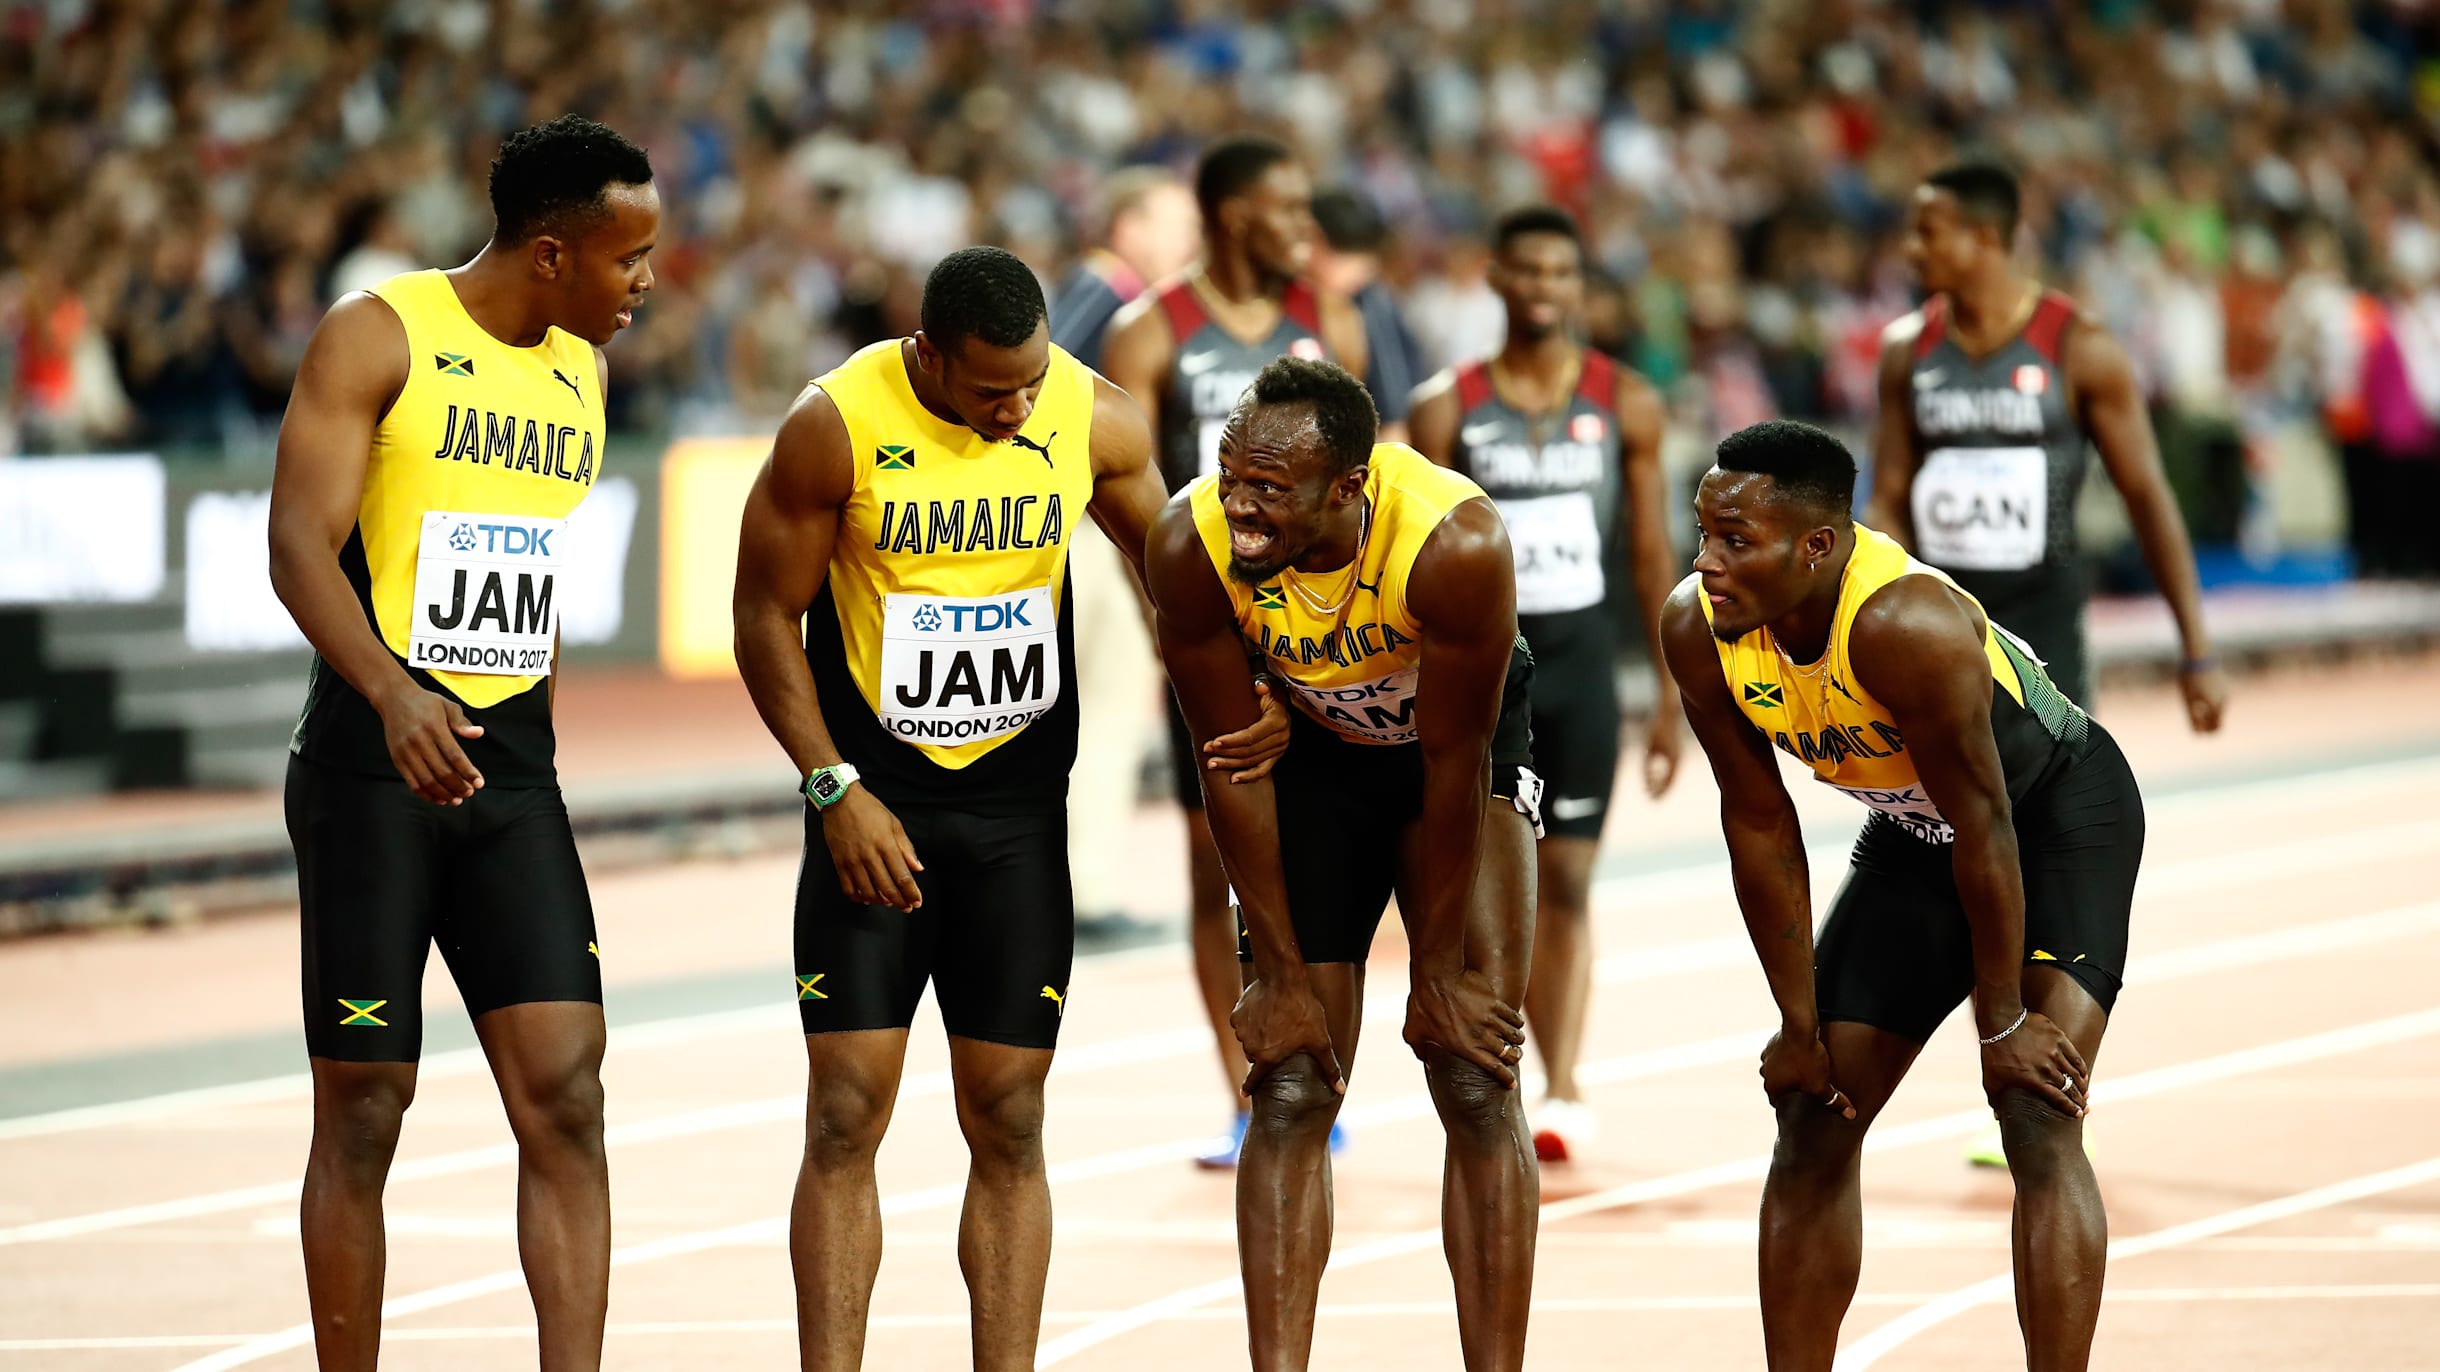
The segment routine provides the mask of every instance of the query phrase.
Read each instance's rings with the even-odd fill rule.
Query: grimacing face
[[[1229,417],[1220,446],[1218,492],[1231,537],[1230,576],[1249,586],[1268,581],[1308,554],[1324,538],[1351,505],[1361,504],[1368,469],[1361,467],[1334,476],[1310,403],[1259,406],[1249,390]]]
[[[633,322],[633,311],[655,284],[649,260],[660,229],[660,199],[652,183],[611,185],[604,192],[607,215],[570,241],[546,236],[536,239],[536,262],[546,262],[560,290],[557,325],[596,346],[604,345]]]
[[[988,440],[1005,441],[1020,432],[1029,419],[1047,376],[1050,361],[1048,324],[1044,320],[1025,342],[1010,348],[995,347],[978,337],[967,337],[952,350],[942,349],[918,333],[918,365],[939,378],[944,395],[959,421]]]
[[[1807,563],[1824,559],[1836,548],[1837,533],[1803,502],[1778,498],[1774,477],[1759,473],[1712,468],[1701,481],[1696,498],[1699,538],[1693,566],[1711,608],[1713,633],[1722,641],[1734,641],[1781,617],[1801,604],[1814,585]]]

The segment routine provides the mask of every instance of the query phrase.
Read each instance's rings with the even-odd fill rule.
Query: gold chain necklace
[[[1349,565],[1349,582],[1335,600],[1325,603],[1302,584],[1301,575],[1292,568],[1287,569],[1286,581],[1317,616],[1334,617],[1348,604],[1361,581],[1361,570],[1369,540],[1371,505],[1368,498],[1363,510],[1358,544],[1353,559]]]

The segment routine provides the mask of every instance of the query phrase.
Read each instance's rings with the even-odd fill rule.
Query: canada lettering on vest
[[[1054,493],[1044,497],[1031,494],[967,500],[885,501],[872,547],[875,552],[929,554],[1057,547],[1064,542],[1064,514],[1060,495]]]
[[[1191,376],[1189,413],[1199,418],[1220,418],[1230,413],[1238,400],[1255,379],[1254,372],[1216,368]]]
[[[1344,667],[1415,641],[1390,625],[1378,622],[1346,626],[1321,638],[1275,633],[1268,624],[1258,625],[1258,645],[1264,655],[1299,665],[1328,661]]]
[[[1599,484],[1603,476],[1603,449],[1595,444],[1572,442],[1545,444],[1539,450],[1522,443],[1493,443],[1474,448],[1467,457],[1476,479],[1488,487],[1587,487]]]
[[[592,432],[582,431],[581,450],[575,447],[580,430],[529,419],[520,421],[513,415],[451,404],[447,410],[442,441],[432,456],[437,460],[457,461],[552,476],[589,486],[593,480],[596,458]]]
[[[2040,398],[2013,389],[1995,388],[1971,390],[1927,390],[1916,393],[1915,404],[1917,427],[1929,437],[1978,431],[2033,437],[2043,432],[2044,423]]]

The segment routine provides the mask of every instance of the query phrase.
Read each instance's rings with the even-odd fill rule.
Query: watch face
[[[808,792],[819,802],[826,803],[838,795],[842,788],[835,774],[825,770],[813,778]]]

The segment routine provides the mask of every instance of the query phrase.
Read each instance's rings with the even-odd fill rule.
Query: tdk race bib
[[[1309,715],[1345,737],[1370,743],[1395,744],[1414,742],[1419,737],[1413,709],[1419,670],[1409,667],[1377,680],[1329,686],[1311,686],[1289,679],[1298,703]]]
[[[1954,830],[1919,783],[1900,788],[1873,788],[1841,786],[1823,779],[1825,783],[1896,822],[1911,836],[1926,843],[1945,845],[1955,842]]]
[[[563,548],[565,520],[434,511],[423,516],[414,589],[408,661],[417,668],[470,674],[540,676],[551,672],[558,619],[555,595]]]
[[[1047,585],[990,596],[955,597],[900,593],[886,596],[877,718],[892,735],[911,743],[951,744],[989,739],[1021,730],[1057,702],[1062,686],[1056,638],[1055,601]]]
[[[1601,539],[1591,492],[1573,491],[1555,495],[1500,499],[1496,504],[1509,533],[1516,566],[1516,609],[1519,614],[1556,614],[1583,609],[1600,603],[1605,592]]]
[[[2046,548],[2048,483],[2046,454],[2038,447],[2012,448],[1945,448],[1929,453],[1911,488],[1912,515],[1923,558],[1937,566],[1953,570],[2016,571],[2040,564]]]

